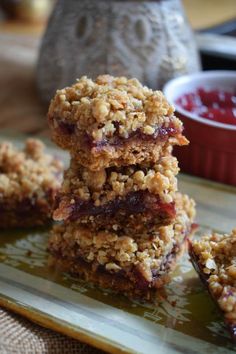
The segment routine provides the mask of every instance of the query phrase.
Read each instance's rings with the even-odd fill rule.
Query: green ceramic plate
[[[166,289],[166,297],[161,300],[157,306],[130,301],[122,296],[114,296],[109,291],[105,291],[73,278],[67,274],[56,274],[47,265],[47,246],[48,230],[39,229],[24,231],[5,231],[0,233],[0,304],[17,312],[46,327],[54,329],[95,346],[111,352],[136,353],[232,353],[234,349],[217,310],[211,299],[203,288],[188,259],[188,255],[184,256],[172,277],[172,281]],[[236,189],[182,175],[179,179],[180,190],[189,194],[197,200],[198,212],[199,234],[207,231],[211,228],[221,231],[229,231],[236,226],[235,216],[236,196]],[[57,155],[61,154],[60,150],[51,149]]]

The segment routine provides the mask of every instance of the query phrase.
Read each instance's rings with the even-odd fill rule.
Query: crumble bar
[[[157,163],[149,164],[135,165],[120,167],[112,167],[98,171],[91,171],[84,167],[78,164],[76,160],[72,159],[69,169],[65,172],[64,179],[61,190],[56,199],[56,209],[53,216],[55,220],[60,221],[65,220],[69,222],[78,220],[81,223],[89,223],[93,226],[124,225],[131,227],[140,228],[147,225],[168,224],[173,220],[176,214],[174,200],[177,189],[177,181],[176,176],[179,170],[177,159],[170,154],[161,158]],[[137,224],[137,217],[139,221]]]
[[[144,86],[136,79],[128,79],[124,77],[113,77],[109,75],[101,75],[94,81],[84,76],[73,85],[58,91],[51,102],[48,113],[48,119],[54,141],[61,147],[68,150],[77,159],[79,163],[92,170],[98,170],[112,166],[118,166],[138,164],[144,161],[157,161],[161,155],[163,149],[169,145],[185,145],[189,142],[182,134],[183,127],[181,121],[175,116],[173,107],[169,105],[162,92],[152,90]]]
[[[194,240],[190,245],[189,251],[192,262],[201,279],[215,301],[223,313],[225,322],[231,333],[233,340],[236,341],[236,229],[234,229],[231,234],[222,234],[214,233],[211,235],[205,235],[199,240]]]
[[[50,262],[52,266],[57,267],[63,271],[67,271],[94,283],[104,288],[109,288],[116,292],[124,293],[131,297],[137,297],[150,300],[155,293],[156,289],[160,288],[169,281],[168,273],[174,268],[178,257],[184,249],[185,240],[192,232],[192,224],[195,213],[195,206],[193,201],[186,196],[178,194],[177,215],[173,224],[166,226],[157,227],[151,230],[142,231],[142,233],[128,234],[121,230],[118,232],[111,232],[104,228],[94,233],[90,228],[75,223],[55,225],[50,238],[48,247],[51,254]]]
[[[61,186],[63,166],[61,162],[53,156],[46,154],[44,145],[41,141],[34,139],[27,139],[24,147],[21,151],[8,142],[0,143],[0,213],[1,219],[0,224],[0,228],[17,227],[27,227],[39,225],[43,225],[51,219],[52,215],[52,207],[54,200],[54,196]]]

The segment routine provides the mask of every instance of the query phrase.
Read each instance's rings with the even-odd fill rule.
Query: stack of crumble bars
[[[61,222],[53,227],[49,243],[52,264],[64,271],[68,271],[100,286],[134,297],[150,299],[154,293],[168,281],[168,273],[174,268],[177,259],[183,250],[186,238],[191,234],[193,220],[195,213],[194,202],[185,195],[180,194],[177,190],[177,182],[178,164],[176,158],[172,156],[173,145],[184,145],[188,143],[182,132],[183,128],[180,120],[174,116],[173,109],[160,91],[154,91],[143,86],[135,79],[117,78],[107,75],[97,77],[96,81],[83,77],[72,86],[58,91],[50,105],[48,117],[54,141],[61,147],[69,151],[71,155],[70,165],[64,175],[64,182],[57,198],[54,219]]]

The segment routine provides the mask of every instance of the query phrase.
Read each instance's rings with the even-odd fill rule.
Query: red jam
[[[184,109],[197,115],[204,118],[226,124],[236,125],[236,90],[234,93],[216,89],[212,90],[207,90],[203,88],[197,88],[196,91],[188,93],[178,98],[175,103]]]

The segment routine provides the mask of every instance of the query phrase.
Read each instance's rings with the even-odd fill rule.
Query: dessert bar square
[[[52,216],[52,206],[54,201],[54,197],[61,185],[63,165],[57,158],[45,153],[43,143],[38,140],[32,139],[28,139],[25,144],[24,148],[20,150],[16,148],[9,142],[4,142],[0,144],[0,228],[17,227],[27,227],[31,226],[42,225],[50,220]]]
[[[225,322],[231,333],[233,340],[236,341],[236,229],[234,229],[231,234],[223,234],[213,233],[210,235],[203,236],[200,240],[195,240],[190,244],[189,251],[192,262],[202,281],[209,291],[212,297],[218,305],[224,317]]]
[[[184,145],[188,143],[187,139],[182,135],[183,126],[181,121],[174,116],[174,110],[160,91],[154,91],[142,85],[138,80],[121,77],[116,78],[108,75],[101,75],[94,81],[84,76],[70,87],[58,90],[49,107],[48,118],[53,140],[61,147],[68,150],[81,164],[92,170],[98,170],[112,166],[118,166],[138,164],[142,162],[157,161],[161,155],[163,148],[173,144]]]
[[[157,163],[134,165],[119,167],[112,167],[98,171],[91,171],[83,166],[79,165],[77,161],[72,159],[70,167],[65,173],[62,188],[56,199],[56,209],[54,213],[54,219],[60,221],[64,220],[70,222],[78,221],[80,223],[90,224],[92,228],[104,227],[104,225],[118,229],[120,226],[133,229],[140,231],[142,227],[150,227],[154,225],[171,223],[176,215],[174,198],[177,190],[177,181],[176,176],[178,172],[178,164],[177,159],[170,154],[160,158]]]
[[[105,229],[95,232],[85,226],[71,223],[54,226],[49,242],[49,250],[51,254],[50,262],[53,266],[83,278],[96,284],[104,288],[109,288],[117,292],[124,293],[129,296],[142,298],[150,300],[155,293],[156,289],[160,288],[169,281],[169,273],[175,266],[178,257],[184,248],[185,240],[191,233],[192,229],[191,225],[195,214],[194,202],[186,196],[179,195],[177,215],[174,223],[168,226],[162,226],[140,233],[129,234],[124,232],[109,231]]]

